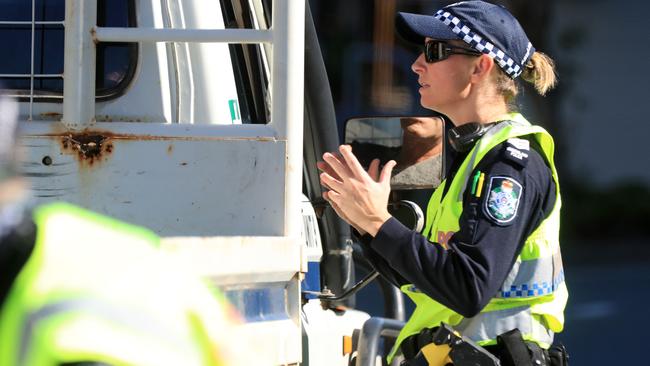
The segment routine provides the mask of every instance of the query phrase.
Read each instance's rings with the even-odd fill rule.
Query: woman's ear
[[[472,82],[478,82],[483,80],[487,78],[490,74],[492,70],[495,66],[494,59],[484,54],[478,57],[477,57],[474,63],[474,67],[472,71],[471,78]]]

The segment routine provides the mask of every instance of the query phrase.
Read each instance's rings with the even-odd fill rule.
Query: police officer
[[[0,366],[105,365],[249,365],[250,350],[236,350],[240,342],[232,331],[235,320],[227,302],[193,275],[157,249],[159,240],[152,232],[63,203],[55,203],[33,208],[30,203],[27,185],[16,173],[15,133],[17,105],[0,97]]]
[[[552,138],[542,127],[532,125],[513,108],[518,78],[531,83],[543,96],[556,82],[552,60],[534,48],[516,19],[503,7],[480,1],[464,1],[444,7],[433,15],[398,13],[397,30],[404,39],[422,47],[423,51],[411,67],[418,76],[420,101],[423,106],[447,116],[451,122],[448,134],[445,178],[429,200],[425,230],[421,234],[410,230],[388,214],[386,207],[390,188],[389,181],[394,162],[389,162],[380,170],[379,161],[373,161],[367,172],[362,169],[348,146],[340,146],[340,155],[325,153],[321,164],[321,182],[330,190],[323,194],[340,216],[361,232],[364,252],[378,270],[401,288],[416,304],[416,309],[400,334],[389,359],[399,352],[414,364],[423,345],[419,334],[445,322],[462,334],[499,357],[502,364],[537,365],[567,363],[564,350],[549,350],[555,333],[562,331],[568,294],[564,279],[559,243],[560,192],[553,157],[554,147]]]

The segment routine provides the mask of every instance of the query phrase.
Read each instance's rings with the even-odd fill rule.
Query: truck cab
[[[23,151],[21,173],[30,179],[36,204],[63,200],[152,230],[163,238],[163,247],[219,286],[246,320],[238,336],[258,349],[271,364],[346,365],[354,362],[360,329],[371,316],[354,308],[354,300],[330,301],[322,293],[341,294],[354,285],[354,251],[349,228],[323,200],[316,163],[325,151],[332,151],[339,145],[336,119],[329,85],[308,4],[297,0],[144,1],[126,0],[11,0],[0,3],[0,38],[13,52],[0,60],[1,91],[19,100]],[[403,306],[391,286],[386,287],[394,308]]]

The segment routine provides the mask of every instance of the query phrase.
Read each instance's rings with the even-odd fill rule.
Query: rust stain
[[[56,112],[43,112],[45,113],[40,113],[41,118],[42,117],[55,118],[60,118],[62,117],[62,113]]]
[[[111,142],[111,136],[107,134],[102,134],[94,132],[83,132],[81,133],[69,133],[66,135],[61,136],[61,145],[64,152],[75,154],[81,163],[85,163],[91,166],[95,163],[104,159],[113,152],[113,145]]]
[[[93,128],[84,130],[80,132],[75,132],[67,129],[63,123],[53,123],[50,133],[41,133],[28,136],[31,137],[51,137],[64,139],[71,136],[86,135],[102,136],[110,140],[131,141],[246,141],[269,142],[279,142],[275,137],[263,136],[248,137],[230,136],[213,136],[209,135],[205,136],[179,135],[134,134],[122,133],[115,133],[110,131]]]
[[[96,115],[96,117],[95,117],[97,122],[113,122],[113,118],[111,116],[107,115]]]
[[[91,36],[91,37],[94,43],[97,44],[99,43],[99,39],[98,41],[96,33],[96,28],[94,27],[90,30]]]

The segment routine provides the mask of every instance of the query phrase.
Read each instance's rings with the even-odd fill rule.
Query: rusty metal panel
[[[283,234],[286,151],[286,142],[268,138],[230,139],[191,137],[145,137],[116,135],[105,132],[91,132],[79,134],[61,133],[48,136],[25,136],[22,141],[25,152],[22,172],[31,179],[34,195],[38,203],[54,201],[67,201],[132,223],[149,227],[161,236],[222,236],[235,235],[258,236],[277,236]]]

